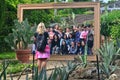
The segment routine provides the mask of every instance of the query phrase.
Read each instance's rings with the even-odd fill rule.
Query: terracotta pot
[[[30,49],[25,49],[27,50],[16,50],[16,58],[23,63],[28,63],[29,61],[29,59],[31,51]]]

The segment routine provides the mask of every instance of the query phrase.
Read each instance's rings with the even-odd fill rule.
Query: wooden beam
[[[68,61],[66,60],[70,61],[68,60],[74,60],[76,56],[77,58],[77,55],[76,55],[51,55],[49,59],[47,60],[50,61]],[[87,61],[90,61],[95,62],[96,60],[96,55],[90,55],[92,56],[87,56]],[[30,62],[33,58],[33,55],[30,55],[29,61],[30,59]]]
[[[97,3],[95,2],[73,2],[71,3],[48,3],[34,4],[20,4],[19,3],[18,8],[29,9],[54,9],[67,8],[84,8],[95,7]]]
[[[94,7],[94,50],[96,51],[100,46],[100,3],[96,3],[98,4]]]

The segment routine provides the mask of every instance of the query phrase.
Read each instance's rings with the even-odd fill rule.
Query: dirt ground
[[[51,73],[52,71],[50,70],[56,67],[54,66],[58,67],[62,66],[62,64],[66,65],[67,61],[48,61],[47,66],[47,75],[49,76]],[[120,80],[120,69],[119,69],[115,71],[115,74],[117,74],[118,78],[117,80]],[[26,75],[22,75],[20,79],[18,80],[26,80]],[[31,80],[32,80],[32,74],[30,74],[32,73],[28,74],[28,76],[30,79]],[[19,76],[15,76],[14,75],[13,80],[17,80]],[[119,66],[120,68],[120,60],[117,62]],[[8,74],[7,80],[10,80],[10,78]],[[79,80],[86,80],[84,79],[76,79]],[[96,80],[97,80],[97,79],[96,78]]]
[[[61,64],[66,65],[66,61],[48,61],[46,68],[47,68],[47,72],[48,78],[51,73],[53,68],[57,67],[61,67],[63,65]],[[18,78],[20,74],[21,73],[16,73],[18,74],[13,74],[14,78],[13,76],[13,80],[18,80]],[[26,80],[26,75],[24,73],[19,80]],[[28,76],[30,79],[31,80],[32,80],[32,73],[29,73]],[[8,75],[7,80],[11,80],[10,77],[10,75]]]

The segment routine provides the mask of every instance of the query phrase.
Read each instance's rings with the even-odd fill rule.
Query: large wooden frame
[[[71,3],[50,3],[36,4],[19,4],[18,7],[17,16],[20,22],[23,21],[23,12],[24,10],[33,9],[53,9],[68,8],[94,8],[94,27],[95,25],[94,30],[94,34],[95,32],[94,39],[94,50],[98,49],[100,45],[100,3],[96,2],[73,2]]]

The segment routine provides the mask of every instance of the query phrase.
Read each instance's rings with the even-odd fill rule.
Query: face
[[[68,38],[66,37],[68,36],[64,35],[64,39]]]
[[[87,30],[90,30],[92,28],[88,27],[87,26]]]
[[[59,31],[62,32],[64,31],[61,30],[63,29],[59,27]]]
[[[65,41],[63,41],[62,44],[65,45]]]
[[[79,29],[80,28],[76,27],[76,31],[79,31]]]
[[[72,34],[69,34],[69,37],[72,38]]]
[[[77,31],[78,29],[75,25],[73,28],[74,31]]]
[[[80,43],[78,41],[77,46],[80,46]]]
[[[81,27],[81,31],[85,30],[84,29],[84,27]]]
[[[87,27],[84,27],[85,32],[87,29]]]
[[[59,29],[58,23],[56,26],[55,24],[55,29]]]
[[[70,31],[69,28],[66,28],[66,32],[69,32]]]
[[[71,46],[74,46],[74,42],[71,42]]]
[[[57,39],[57,35],[55,35],[54,38]]]
[[[79,27],[79,31],[82,31],[82,29],[83,28]]]
[[[42,26],[39,26],[39,29],[42,29]]]
[[[50,29],[51,33],[53,30],[51,27]]]
[[[73,26],[73,30],[76,29],[76,26]]]
[[[49,32],[50,30],[50,28],[46,28],[46,31]]]

